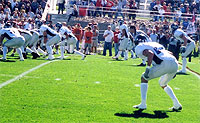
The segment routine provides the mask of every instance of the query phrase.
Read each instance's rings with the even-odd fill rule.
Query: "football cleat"
[[[32,58],[32,59],[36,59],[41,56],[37,54],[38,53],[33,52],[31,53],[33,57]]]
[[[136,66],[145,66],[147,65],[142,63],[138,65]]]
[[[118,60],[118,57],[114,56],[114,57],[111,58],[114,59]]]
[[[177,107],[173,106],[174,107],[168,108],[173,111],[178,111],[182,110],[182,106]]]
[[[26,53],[22,53],[22,54],[25,60],[26,58],[27,60],[27,56]]]
[[[84,55],[81,60],[84,60],[86,57],[86,55]]]
[[[146,103],[145,105],[139,104],[140,105],[136,105],[132,107],[135,108],[145,110],[147,107]]]
[[[186,74],[186,71],[182,70],[180,70],[176,73],[179,74]]]

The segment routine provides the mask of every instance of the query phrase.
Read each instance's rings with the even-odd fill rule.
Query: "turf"
[[[180,102],[183,106],[183,110],[180,112],[171,112],[168,108],[172,106],[171,100],[163,90],[159,86],[157,78],[149,82],[147,105],[148,105],[147,110],[140,112],[137,110],[132,108],[133,105],[140,103],[140,87],[137,86],[140,84],[140,77],[145,68],[143,67],[138,67],[134,64],[138,64],[142,61],[139,59],[124,61],[117,61],[113,60],[109,57],[104,57],[99,55],[93,56],[87,56],[85,61],[81,60],[81,57],[72,55],[65,60],[53,62],[34,71],[28,74],[24,77],[0,89],[0,121],[3,122],[121,122],[127,123],[128,122],[176,122],[187,123],[189,122],[196,123],[200,122],[200,116],[199,111],[200,103],[200,81],[197,77],[190,73],[187,75],[179,75],[169,83]],[[28,59],[23,62],[17,61],[12,63],[8,62],[0,62],[0,73],[5,74],[4,76],[0,76],[0,81],[1,83],[14,77],[10,75],[17,75],[47,61],[43,60],[36,60]]]

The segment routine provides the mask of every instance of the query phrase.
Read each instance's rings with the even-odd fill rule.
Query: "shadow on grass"
[[[13,60],[7,60],[9,59],[5,60],[0,59],[1,62],[17,62]]]
[[[185,73],[176,73],[176,75],[189,75],[191,74]]]
[[[154,111],[154,114],[145,113],[141,112],[144,110],[136,110],[138,111],[134,111],[133,114],[123,113],[115,113],[115,116],[124,117],[128,117],[132,118],[130,117],[137,118],[145,118],[160,119],[169,118],[169,117],[166,112],[173,112],[171,111],[166,111],[158,110]]]

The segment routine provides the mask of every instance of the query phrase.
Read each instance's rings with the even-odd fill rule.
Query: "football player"
[[[24,45],[25,41],[24,37],[20,35],[19,31],[17,29],[13,28],[4,28],[0,30],[0,45],[3,45],[3,56],[2,60],[5,61],[6,61],[6,56],[8,47],[15,48],[17,48],[17,51],[20,57],[20,61],[24,61],[24,60],[21,49],[19,48]],[[4,37],[6,40],[3,44]]]
[[[127,55],[128,57],[127,53],[128,55],[127,49],[126,51],[128,44],[129,40],[130,40],[128,32],[128,28],[126,24],[122,24],[120,27],[120,35],[119,33],[118,38],[120,41],[119,50],[117,55],[111,58],[118,60],[119,56],[123,53],[121,52],[124,52],[124,60],[127,60],[128,59]]]
[[[75,54],[74,53],[79,55],[82,56],[82,60],[84,60],[86,56],[85,54],[84,56],[84,54],[80,52],[75,49],[77,41],[78,41],[76,37],[73,35],[72,31],[67,28],[68,27],[63,26],[60,30],[60,33],[67,43],[68,49],[71,54]],[[62,48],[61,53],[61,59],[65,58],[64,57],[64,44],[66,44],[62,41],[60,44],[61,50]]]
[[[54,59],[52,45],[56,44],[57,43],[61,40],[61,37],[59,33],[57,33],[57,32],[46,25],[42,25],[40,28],[40,30],[43,34],[44,40],[44,44],[46,45],[47,53],[48,51],[48,56],[47,60],[52,60]]]
[[[180,50],[182,58],[182,69],[177,72],[180,73],[184,73],[185,75],[186,71],[186,66],[187,62],[186,57],[194,50],[195,46],[195,41],[190,38],[182,29],[178,29],[178,26],[174,24],[171,25],[172,32],[174,36],[177,40],[181,41],[182,45],[181,44]]]
[[[24,59],[27,59],[26,52],[31,53],[33,57],[31,58],[33,59],[35,59],[41,56],[36,52],[35,52],[31,49],[28,47],[32,47],[34,42],[38,43],[35,41],[39,41],[37,39],[38,37],[36,33],[32,33],[35,35],[31,35],[33,34],[29,31],[21,29],[18,29],[18,30],[20,33],[25,39],[25,43],[21,48]]]
[[[134,108],[145,109],[147,108],[146,102],[147,96],[148,85],[148,81],[158,77],[160,77],[159,83],[160,85],[173,101],[173,107],[170,109],[175,110],[180,110],[182,109],[182,105],[179,102],[172,89],[168,84],[168,82],[174,78],[178,69],[178,63],[176,59],[172,54],[172,53],[164,49],[164,48],[162,45],[155,42],[146,42],[144,43],[140,43],[137,47],[136,45],[135,51],[137,56],[142,59],[147,59],[147,64],[146,71],[142,74],[141,81],[141,103],[138,105],[133,106]],[[151,66],[152,64],[152,68]]]

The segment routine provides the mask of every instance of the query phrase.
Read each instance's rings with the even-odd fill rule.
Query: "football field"
[[[149,85],[147,97],[147,109],[141,112],[131,106],[141,103],[140,102],[140,80],[141,74],[145,71],[145,67],[140,67],[136,66],[141,62],[141,59],[130,59],[127,61],[117,61],[113,60],[109,57],[105,57],[100,55],[88,55],[85,60],[79,60],[82,58],[75,55],[71,55],[64,60],[47,61],[42,58],[36,60],[28,59],[22,62],[21,62],[15,57],[8,57],[9,62],[0,62],[0,122],[55,122],[64,122],[68,123],[75,122],[91,122],[122,123],[133,122],[172,123],[200,123],[200,79],[196,76],[189,72],[187,75],[177,75],[169,84],[173,90],[183,107],[183,110],[179,112],[173,112],[168,109],[173,106],[172,101],[158,83],[159,78],[149,81]],[[193,58],[192,63],[188,63],[188,66],[200,73],[200,66],[199,58]],[[5,85],[1,84],[10,81]]]

